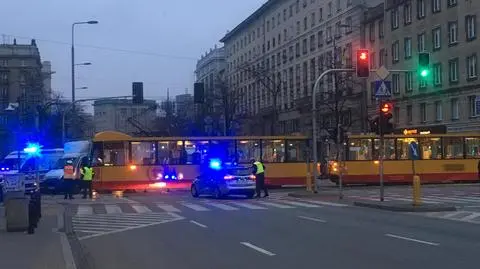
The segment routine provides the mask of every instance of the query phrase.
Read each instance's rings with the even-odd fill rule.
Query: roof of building
[[[220,42],[224,43],[230,39],[231,37],[235,35],[256,19],[262,16],[270,7],[279,2],[278,0],[269,0],[265,3],[253,13],[238,25],[232,30],[227,33],[220,41]]]

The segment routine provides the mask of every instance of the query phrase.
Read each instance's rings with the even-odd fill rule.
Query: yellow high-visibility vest
[[[256,174],[259,174],[264,173],[264,167],[262,163],[258,161],[257,161],[255,162],[254,163],[255,167],[256,165]]]
[[[94,178],[93,177],[94,173],[93,168],[88,167],[84,167],[81,169],[81,173],[83,176],[83,180],[90,181]]]

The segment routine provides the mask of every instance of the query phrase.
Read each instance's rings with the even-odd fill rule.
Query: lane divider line
[[[273,256],[277,255],[269,251],[254,245],[248,242],[241,242],[239,243],[245,246],[255,250],[259,252],[268,256]]]
[[[416,239],[412,238],[405,237],[392,234],[385,234],[385,236],[393,238],[400,239],[408,241],[410,241],[423,244],[434,246],[439,246],[440,244],[438,243],[426,241]]]
[[[207,226],[198,222],[191,220],[190,219],[190,223],[191,223],[203,228],[207,228]]]
[[[298,216],[298,218],[308,220],[322,223],[326,223],[327,221],[320,219],[311,217],[303,216]]]

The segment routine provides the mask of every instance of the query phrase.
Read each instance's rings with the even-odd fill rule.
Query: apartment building
[[[237,113],[251,119],[252,125],[244,132],[267,134],[272,132],[289,134],[298,132],[307,133],[311,132],[311,94],[316,78],[325,70],[332,67],[342,68],[355,66],[353,52],[364,45],[362,24],[364,13],[369,6],[374,6],[382,2],[381,0],[368,1],[364,0],[271,0],[267,2],[221,39],[225,46],[228,80],[232,90],[239,91],[241,98]],[[357,111],[365,112],[360,120],[346,119],[354,130],[359,131],[366,115],[366,110],[361,108],[361,102],[356,93],[366,93],[364,83],[350,76],[346,76],[349,86],[339,85],[349,89],[348,95],[355,97],[356,101],[341,102],[349,105],[340,113],[358,116]],[[319,97],[320,117],[325,124],[319,127],[333,127],[334,123],[330,119],[335,117],[331,112],[328,105],[321,105],[332,101],[330,96],[334,89],[333,76],[328,76],[320,84]],[[278,123],[273,127],[268,122]]]
[[[478,50],[479,42],[477,36],[478,21],[477,16],[480,12],[480,1],[468,0],[414,0],[402,1],[386,0],[384,5],[385,11],[384,16],[372,17],[370,21],[365,21],[365,25],[370,29],[366,34],[367,43],[372,51],[372,67],[385,66],[389,69],[406,70],[407,72],[392,73],[388,79],[392,81],[392,86],[394,105],[394,120],[399,133],[409,129],[423,129],[434,133],[479,131],[480,127],[480,104],[478,72]],[[430,52],[431,73],[425,80],[417,74],[418,52]],[[372,86],[369,94],[374,95]],[[375,104],[372,96],[370,103]],[[380,28],[382,33],[380,38]],[[374,113],[374,109],[369,112]]]

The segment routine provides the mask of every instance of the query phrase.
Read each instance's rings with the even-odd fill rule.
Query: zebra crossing
[[[474,207],[478,206],[480,209],[480,193],[469,193],[468,195],[461,193],[445,195],[440,193],[430,193],[424,194],[421,198],[423,203],[432,204],[451,204],[460,208],[467,207]],[[404,194],[395,193],[391,194],[385,194],[385,201],[396,201],[409,202],[413,199],[411,194]],[[379,193],[376,194],[364,195],[348,195],[348,197],[356,199],[365,200],[379,200]]]
[[[460,211],[448,212],[440,212],[418,213],[409,213],[415,215],[420,215],[431,218],[442,219],[464,222],[475,224],[480,224],[480,212],[471,211],[463,210],[458,210]]]
[[[137,214],[170,213],[184,213],[188,211],[199,212],[222,211],[257,210],[282,209],[309,208],[307,209],[321,208],[325,206],[332,206],[341,207],[349,205],[310,200],[280,200],[267,199],[263,200],[242,200],[220,201],[213,200],[193,201],[173,201],[169,203],[163,202],[133,203],[128,203],[106,204],[102,203],[84,204],[71,204],[72,215],[79,216],[102,215]]]

